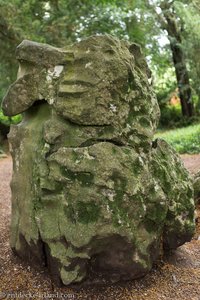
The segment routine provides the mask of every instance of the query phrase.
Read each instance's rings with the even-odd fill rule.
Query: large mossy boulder
[[[150,72],[139,47],[135,44],[130,44],[109,36],[94,36],[62,49],[27,41],[22,42],[17,49],[17,55],[20,65],[17,81],[10,87],[3,101],[3,109],[5,114],[10,116],[23,113],[23,119],[21,123],[12,127],[9,135],[14,167],[12,183],[12,207],[11,246],[16,253],[25,259],[36,260],[48,266],[55,278],[66,285],[79,282],[88,278],[89,274],[101,274],[112,281],[136,278],[144,275],[148,272],[163,250],[174,249],[191,239],[194,231],[194,206],[192,182],[178,155],[167,143],[161,140],[152,141],[159,118],[159,108],[154,94],[148,80]]]

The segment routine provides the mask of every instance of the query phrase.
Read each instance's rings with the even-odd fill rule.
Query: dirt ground
[[[28,264],[21,261],[18,257],[14,256],[9,246],[10,199],[10,191],[9,184],[11,177],[12,162],[10,157],[0,159],[0,299],[67,299],[108,300],[172,300],[200,300],[200,206],[197,212],[197,231],[193,240],[189,243],[187,243],[172,253],[156,266],[153,269],[147,276],[138,280],[107,286],[107,285],[87,287],[77,289],[71,288],[59,288],[55,286],[48,275],[46,270],[39,267],[32,268]],[[193,173],[197,172],[200,168],[200,155],[183,155],[182,158],[186,167]]]

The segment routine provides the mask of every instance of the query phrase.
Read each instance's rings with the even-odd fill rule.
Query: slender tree
[[[160,6],[160,12],[156,11],[156,13],[162,29],[167,31],[168,37],[170,44],[174,66],[176,74],[177,83],[180,97],[182,112],[183,116],[187,117],[191,117],[194,111],[193,106],[191,94],[191,90],[188,70],[187,69],[186,61],[183,49],[182,40],[182,32],[183,28],[181,23],[174,9],[173,1],[164,0],[160,3],[159,8]]]

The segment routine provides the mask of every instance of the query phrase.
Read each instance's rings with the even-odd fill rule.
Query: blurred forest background
[[[160,135],[172,143],[180,153],[200,153],[200,41],[200,0],[181,0],[177,1],[169,0],[48,0],[0,0],[0,103],[9,85],[16,79],[18,65],[15,56],[15,48],[24,38],[61,47],[93,34],[111,34],[120,38],[139,43],[142,48],[152,72],[152,80],[161,111],[160,127]],[[11,118],[5,117],[0,109],[0,143],[6,137],[10,124],[18,122],[22,116]],[[172,128],[176,128],[176,130],[167,131]]]

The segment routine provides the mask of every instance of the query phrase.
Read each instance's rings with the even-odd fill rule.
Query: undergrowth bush
[[[180,106],[175,106],[167,105],[163,107],[162,106],[160,107],[161,111],[161,114],[159,126],[162,127],[173,127],[180,122],[181,122],[182,117],[181,108]]]
[[[166,107],[161,107],[161,115],[159,123],[159,127],[162,128],[179,128],[191,125],[196,123],[200,123],[200,116],[196,115],[193,115],[195,116],[189,118],[187,117],[183,117],[180,105],[173,105],[175,106],[169,105],[164,106]]]

